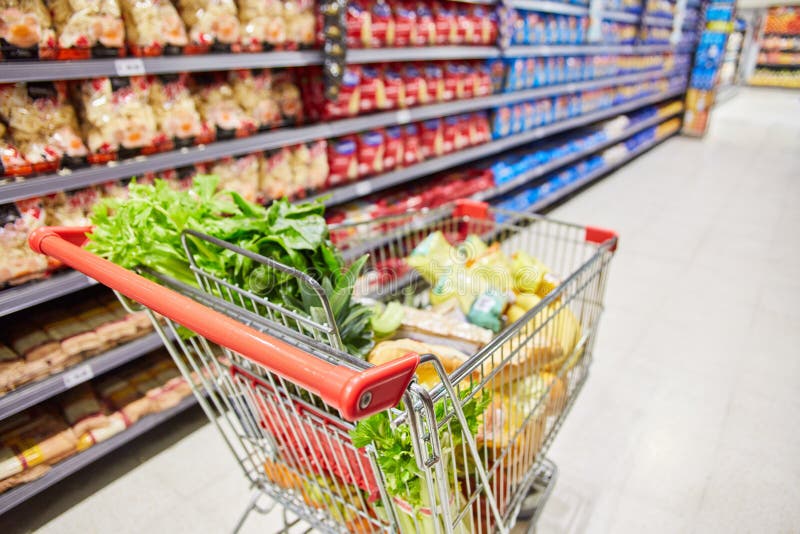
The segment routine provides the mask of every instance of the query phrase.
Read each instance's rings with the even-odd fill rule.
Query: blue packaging
[[[492,113],[492,135],[493,139],[501,138],[509,135],[511,131],[511,107],[508,105],[495,108]]]
[[[515,134],[523,131],[524,125],[523,112],[523,108],[522,104],[514,104],[511,109],[511,123],[510,128],[511,132]]]

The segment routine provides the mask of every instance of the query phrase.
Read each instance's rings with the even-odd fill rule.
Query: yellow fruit
[[[527,310],[515,304],[508,308],[507,313],[508,319],[510,323],[516,322],[519,319],[525,314]]]
[[[537,295],[532,293],[518,293],[516,299],[515,306],[522,308],[524,311],[528,311],[537,305],[542,299]]]

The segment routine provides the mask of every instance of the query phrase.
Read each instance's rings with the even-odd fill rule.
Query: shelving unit
[[[62,461],[54,466],[43,477],[21,485],[0,494],[0,515],[8,511],[39,494],[67,477],[83,469],[98,460],[118,450],[123,446],[192,407],[198,403],[193,395],[183,399],[179,404],[172,408],[156,414],[147,415],[126,430],[106,440]]]
[[[51,398],[95,377],[117,368],[162,346],[162,341],[157,334],[153,333],[114,348],[71,367],[63,371],[6,393],[0,396],[0,421],[21,411]]]
[[[6,316],[25,309],[92,286],[97,284],[96,281],[80,273],[72,271],[56,273],[46,279],[29,283],[0,291],[0,317]]]

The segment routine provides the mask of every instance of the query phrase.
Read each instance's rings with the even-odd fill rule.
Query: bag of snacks
[[[154,56],[166,53],[171,54],[179,53],[189,42],[184,24],[173,5],[167,0],[120,0],[121,7],[126,31],[126,40],[134,55],[141,56]]]
[[[222,73],[198,73],[193,76],[194,86],[193,94],[197,108],[200,112],[203,120],[207,122],[209,127],[216,131],[216,137],[221,140],[250,135],[256,131],[256,123],[241,107],[236,100],[233,89]]]
[[[316,31],[317,19],[314,11],[315,3],[313,0],[284,0],[283,5],[283,14],[289,43],[298,45],[302,48],[308,48],[314,45],[316,38]]]
[[[9,59],[51,59],[55,56],[56,42],[50,14],[47,8],[41,0],[0,0],[0,56]]]
[[[220,176],[219,188],[237,192],[248,201],[255,202],[257,198],[259,190],[259,163],[260,156],[256,154],[250,154],[237,157],[227,157],[217,162],[211,169],[211,173]]]
[[[230,52],[235,52],[241,37],[241,32],[236,5],[233,0],[175,0],[176,7],[188,30],[191,43],[198,46],[200,51],[205,51],[209,49]]]
[[[150,100],[157,124],[160,138],[158,142],[165,150],[207,142],[213,140],[213,134],[203,122],[188,87],[188,77],[187,73],[154,76],[150,77]]]
[[[282,0],[238,0],[239,17],[242,25],[243,43],[250,49],[256,50],[260,47],[270,48],[283,46],[287,40],[287,26],[284,17],[284,6]]]
[[[284,124],[292,126],[300,124],[304,121],[303,110],[303,104],[301,94],[292,70],[286,69],[272,69],[272,94],[274,99],[278,102],[284,122]]]
[[[44,275],[48,267],[47,257],[33,252],[28,245],[27,235],[36,228],[43,225],[44,213],[41,207],[27,203],[13,203],[0,206],[0,249],[4,250],[0,258],[0,287],[10,284],[17,283]]]
[[[261,69],[257,70],[238,70],[229,72],[229,78],[237,101],[242,108],[255,122],[258,130],[266,130],[279,127],[283,124],[283,120],[280,106],[272,91],[272,72],[268,69]]]
[[[33,171],[32,166],[25,159],[17,148],[13,143],[8,135],[6,126],[0,121],[0,176],[14,176],[31,174]]]
[[[259,189],[266,199],[276,199],[288,196],[293,179],[291,165],[291,154],[289,148],[285,147],[280,149],[265,152],[261,162],[260,180]]]
[[[150,85],[146,77],[104,77],[83,81],[76,86],[77,93],[75,101],[79,102],[84,134],[90,152],[89,161],[93,163],[110,161],[118,153],[121,158],[152,152],[158,132],[157,122],[149,101]]]
[[[34,82],[0,85],[0,118],[7,124],[14,143],[28,162],[33,165],[34,170],[42,172],[55,170],[63,162],[65,166],[76,167],[84,164],[87,153],[86,147],[78,134],[78,126],[75,111],[67,100],[67,87],[65,82]]]
[[[124,54],[125,34],[121,12],[117,0],[47,0],[58,37],[59,57],[66,59],[74,59],[85,58],[91,55],[101,57],[115,57]]]

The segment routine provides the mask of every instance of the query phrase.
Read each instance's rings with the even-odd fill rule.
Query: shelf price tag
[[[119,59],[114,61],[115,71],[118,76],[132,76],[145,74],[145,67],[141,58],[130,58],[128,59]]]
[[[358,182],[355,187],[355,191],[358,196],[363,196],[367,195],[372,192],[372,184],[367,181],[362,182]]]
[[[72,388],[93,378],[94,376],[92,368],[89,364],[82,364],[63,373],[63,383],[66,388]]]
[[[396,120],[397,124],[406,124],[410,122],[411,118],[410,111],[406,109],[402,109],[397,111],[396,116]]]

